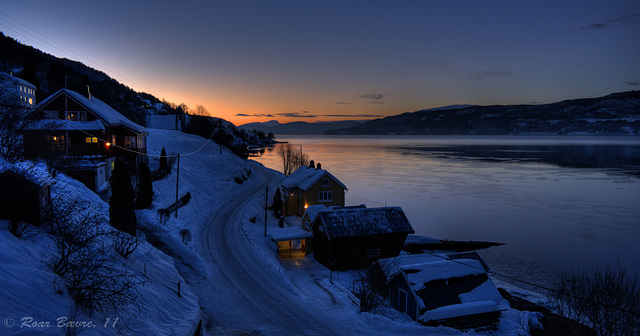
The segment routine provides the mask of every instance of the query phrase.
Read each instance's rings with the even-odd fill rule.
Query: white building
[[[19,100],[24,102],[32,107],[36,105],[36,86],[22,79],[15,77],[10,74],[0,71],[0,97],[14,97]]]

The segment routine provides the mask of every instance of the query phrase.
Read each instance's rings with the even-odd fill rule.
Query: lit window
[[[67,119],[71,121],[86,121],[86,112],[84,111],[70,111],[69,110]]]
[[[85,140],[86,143],[98,143],[98,141],[97,137],[86,137]]]
[[[111,136],[111,143],[112,145],[116,145],[116,136],[117,135],[113,134]]]
[[[136,136],[125,136],[124,139],[125,147],[128,148],[136,148]]]
[[[138,148],[144,148],[146,147],[145,140],[145,136],[142,135],[138,135],[136,140]]]

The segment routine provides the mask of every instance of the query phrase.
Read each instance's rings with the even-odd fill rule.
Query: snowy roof
[[[4,84],[1,86],[9,85],[9,83],[16,85],[16,84],[26,86],[35,90],[36,86],[20,78],[13,76],[12,75],[5,72],[0,71],[0,84]]]
[[[503,299],[493,284],[488,278],[481,262],[477,260],[467,259],[446,259],[453,256],[426,254],[415,254],[383,259],[377,261],[388,282],[399,275],[404,277],[413,292],[420,307],[433,310],[440,309],[439,305],[450,306],[459,303],[465,303],[491,300],[493,303],[492,307],[503,304]],[[467,306],[458,306],[462,309],[441,310],[451,312],[455,311],[461,314],[455,316],[470,315],[465,313]],[[428,320],[443,318],[446,317],[430,316],[424,317]],[[434,303],[432,296],[435,292],[440,293]],[[446,280],[446,282],[438,284],[436,280]],[[441,286],[449,288],[443,291]],[[434,305],[439,308],[433,309]]]
[[[345,208],[331,208],[325,211],[319,212],[316,220],[320,219],[323,222],[326,233],[329,239],[336,237],[348,237],[370,235],[394,233],[414,233],[414,230],[400,207],[367,208],[355,207],[349,207]]]
[[[86,131],[95,130],[105,130],[106,128],[104,122],[100,120],[88,121],[72,121],[60,119],[39,119],[30,121],[26,128],[33,130],[82,130]]]
[[[92,96],[90,99],[79,93],[66,89],[61,89],[44,100],[37,105],[36,109],[40,109],[47,104],[59,96],[65,94],[94,114],[108,125],[115,125],[124,127],[139,133],[143,133],[146,132],[145,128],[133,122],[102,101]]]
[[[466,316],[497,311],[500,309],[494,300],[485,300],[483,301],[478,301],[462,303],[440,307],[435,309],[429,310],[419,317],[419,320],[423,322],[453,318],[462,316]]]
[[[299,188],[306,191],[319,181],[322,178],[326,176],[331,178],[337,183],[344,189],[347,190],[347,187],[341,182],[337,178],[327,171],[322,169],[317,169],[306,166],[301,166],[295,171],[290,175],[282,181],[282,185],[287,188]]]
[[[317,205],[312,205],[308,206],[304,213],[302,217],[305,217],[305,215],[308,215],[310,221],[313,222],[319,212],[328,210],[326,209],[328,208],[324,205],[321,204]]]
[[[305,230],[298,226],[296,227],[274,228],[270,228],[267,232],[267,236],[276,242],[301,239],[309,238],[313,237],[313,233]]]

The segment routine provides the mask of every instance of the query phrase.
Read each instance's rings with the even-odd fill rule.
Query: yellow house
[[[312,205],[337,206],[345,206],[345,193],[347,190],[346,186],[326,170],[302,166],[289,176],[282,181],[283,197],[283,210],[284,216],[291,216],[293,215],[302,216],[307,208]]]

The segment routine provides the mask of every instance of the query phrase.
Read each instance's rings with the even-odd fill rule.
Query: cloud
[[[382,117],[380,115],[370,114],[333,114],[331,115],[325,115],[325,117],[329,117],[348,118],[378,118]]]
[[[249,115],[251,114],[237,113],[239,114],[235,114],[235,116],[242,117],[263,117],[272,118],[275,116],[271,114],[255,114]]]
[[[602,23],[594,23],[581,28],[584,29],[599,30],[609,28],[613,25],[618,24],[623,24],[633,22],[635,21],[635,18],[640,17],[640,13],[630,14],[626,15],[616,18],[608,20]]]
[[[638,86],[640,85],[640,81],[626,81],[625,84],[629,86]]]
[[[366,94],[362,94],[358,96],[362,99],[373,100],[378,101],[383,99],[386,95],[387,94],[373,93],[370,93]]]
[[[344,102],[335,102],[335,104],[342,105],[347,105],[352,104],[354,103]]]
[[[482,70],[484,71],[479,71],[467,72],[466,77],[476,80],[480,80],[496,78],[514,77],[515,75],[514,73],[509,71],[495,70]]]
[[[319,116],[312,114],[308,111],[301,111],[299,112],[290,112],[278,113],[275,115],[279,116],[291,118],[315,118]]]

